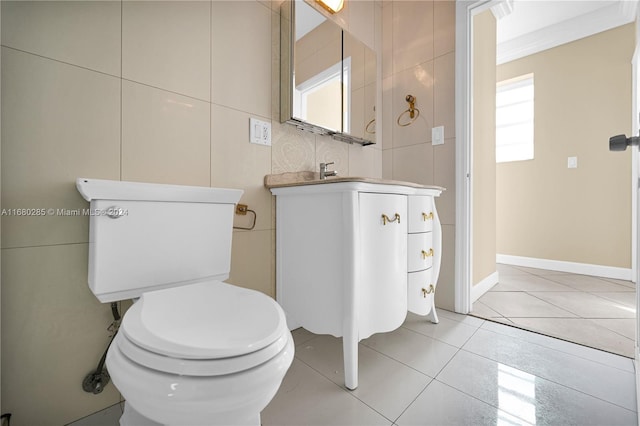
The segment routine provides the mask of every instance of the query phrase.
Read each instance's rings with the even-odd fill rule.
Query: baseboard
[[[599,265],[562,261],[508,255],[496,254],[496,262],[498,263],[516,266],[520,266],[564,272],[622,280],[633,281],[632,272],[631,268],[623,268]]]
[[[485,278],[476,284],[471,286],[471,293],[470,297],[471,303],[475,302],[477,300],[499,282],[499,273],[496,271]]]

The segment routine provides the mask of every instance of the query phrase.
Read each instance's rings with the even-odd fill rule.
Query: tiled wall
[[[383,39],[382,49],[383,59],[382,69],[383,177],[443,186],[447,189],[436,202],[443,229],[443,260],[435,303],[440,307],[453,308],[454,271],[455,205],[455,115],[454,111],[455,59],[455,1],[395,1],[383,3],[382,13]],[[410,126],[402,127],[397,124],[398,116],[409,107],[404,97],[409,94],[417,98],[416,107],[421,111],[419,116]],[[445,145],[431,146],[431,129],[436,126],[445,126]]]
[[[345,10],[332,18],[382,55],[379,67],[383,87],[378,99],[377,145],[361,148],[279,124],[279,1],[213,1],[105,2],[2,2],[2,208],[82,208],[88,206],[73,186],[75,178],[80,177],[242,188],[245,192],[241,201],[259,214],[255,230],[234,232],[230,282],[274,295],[274,215],[272,195],[261,185],[264,174],[318,169],[318,162],[334,161],[340,175],[384,177],[445,186],[448,190],[437,202],[443,225],[445,250],[437,300],[439,306],[453,306],[454,194],[454,25],[455,5],[454,1],[348,1]],[[99,304],[87,287],[88,218],[51,215],[42,217],[2,216],[2,410],[12,412],[14,425],[62,425],[119,401],[119,395],[111,384],[98,396],[81,391],[82,378],[96,365],[108,341],[109,306]],[[248,144],[248,117],[272,121],[272,148]],[[410,127],[400,128],[394,122],[406,107],[405,94],[416,95],[422,116]],[[444,124],[446,144],[431,147],[431,127]],[[237,218],[236,225],[247,225],[246,218]]]
[[[382,175],[382,146],[362,148],[303,132],[278,122],[279,70],[279,2],[249,1],[67,2],[2,1],[2,208],[78,209],[88,207],[73,185],[78,177],[241,188],[245,191],[241,201],[258,213],[256,229],[234,233],[230,282],[274,295],[274,228],[272,195],[262,185],[264,174],[315,169],[320,161],[335,161],[339,174],[378,177]],[[113,384],[98,396],[82,392],[81,381],[96,365],[107,344],[111,316],[108,305],[100,305],[87,286],[88,217],[51,215],[34,217],[2,216],[2,410],[12,412],[14,425],[61,425],[120,401]],[[355,31],[373,47],[382,34],[374,28],[381,18],[381,4],[367,1],[353,3],[337,18],[344,27]],[[249,116],[272,122],[273,147],[251,145],[248,141]],[[247,218],[237,218],[236,225],[248,225]]]

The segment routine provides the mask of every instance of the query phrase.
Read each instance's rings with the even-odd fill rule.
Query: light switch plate
[[[250,143],[258,144],[260,145],[271,146],[271,123],[253,118],[250,118]]]
[[[432,128],[432,145],[439,145],[444,144],[444,126],[440,126]]]
[[[577,168],[578,166],[578,161],[577,157],[568,157],[567,166],[569,168]]]

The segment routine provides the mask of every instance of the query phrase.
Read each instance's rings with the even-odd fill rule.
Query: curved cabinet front
[[[358,182],[339,182],[270,188],[276,199],[276,297],[287,316],[287,321],[291,330],[300,326],[316,334],[328,334],[343,338],[346,388],[357,388],[357,358],[359,341],[375,333],[392,331],[400,326],[406,318],[407,310],[424,315],[430,314],[432,322],[438,322],[433,305],[435,286],[440,259],[441,239],[440,227],[433,198],[441,193],[441,188],[427,188]],[[433,291],[424,297],[417,287],[428,281]]]

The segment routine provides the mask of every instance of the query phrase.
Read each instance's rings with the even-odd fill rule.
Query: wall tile
[[[433,32],[434,18],[434,6],[432,1],[399,1],[393,3],[393,38],[392,42],[393,50],[393,60],[394,74],[433,59],[434,55],[434,36]]]
[[[271,117],[271,57],[271,24],[272,20],[270,9],[255,1],[213,1],[212,6],[212,75],[212,102],[264,117]],[[242,47],[242,54],[237,53],[240,46]]]
[[[382,149],[389,149],[393,147],[393,130],[395,126],[393,106],[393,93],[394,95],[393,86],[393,77],[389,77],[382,80],[382,103],[381,107],[382,125],[382,143],[381,145]],[[376,129],[378,129],[377,125]]]
[[[333,162],[336,163],[329,167],[332,170],[336,170],[339,176],[349,176],[349,144],[335,140],[329,136],[316,135],[316,162],[315,167],[311,170],[319,171],[319,163],[323,162],[326,163]]]
[[[431,141],[431,130],[434,125],[434,65],[432,60],[396,74],[394,74],[392,107],[393,111],[393,120],[391,124],[393,128],[393,148]],[[405,97],[410,94],[416,98],[415,107],[421,111],[413,123],[405,127],[401,127],[397,124],[399,116],[410,107]],[[409,122],[409,112],[400,119],[403,124]]]
[[[159,88],[204,100],[210,101],[210,3],[199,1],[124,1],[122,5],[122,72],[124,78],[143,83]]]
[[[232,260],[230,277],[226,281],[235,285],[260,291],[272,297],[275,297],[275,280],[273,272],[272,254],[273,242],[272,238],[273,234],[273,230],[262,230],[260,231],[234,231],[232,247]]]
[[[393,72],[393,7],[382,7],[382,45],[381,49],[382,63],[382,79],[391,76]]]
[[[249,143],[249,114],[220,106],[212,105],[211,118],[211,186],[243,189],[244,193],[240,202],[247,205],[257,213],[256,230],[270,229],[271,221],[271,194],[264,186],[263,182],[264,176],[271,173],[271,147],[259,145]],[[249,226],[250,222],[237,217],[235,222],[239,226]]]
[[[69,2],[65,1],[2,1],[2,45],[10,47],[116,76],[120,76],[121,22],[121,2],[103,1]]]
[[[109,334],[106,329],[112,320],[109,306],[100,304],[87,286],[88,243],[2,250],[2,383],[4,390],[2,397],[3,410],[13,413],[16,423],[24,425],[63,425],[118,402],[120,396],[113,384],[108,384],[102,393],[96,395],[84,392],[81,386],[84,377],[95,368],[109,341]]]
[[[393,180],[406,181],[429,185],[434,183],[434,155],[432,145],[427,143],[406,147],[393,149]]]
[[[393,179],[393,150],[390,149],[382,151],[382,178],[387,179]]]
[[[433,147],[434,159],[434,184],[447,188],[437,200],[437,207],[441,222],[448,225],[455,225],[456,192],[455,179],[456,181],[455,166],[455,139],[446,139],[444,145],[437,145]]]
[[[436,307],[452,311],[454,311],[455,301],[455,234],[456,230],[454,225],[442,225],[443,239],[442,245],[443,251],[441,267],[435,298]]]
[[[317,170],[315,149],[316,151],[315,135],[309,132],[302,131],[291,125],[272,122],[272,173],[278,173]]]
[[[381,156],[380,151],[371,146],[364,147],[358,144],[353,144],[351,145],[347,145],[349,153],[349,163],[348,170],[349,176],[368,177],[378,177],[382,175],[379,173],[378,160]]]
[[[120,84],[119,79],[95,72],[2,47],[2,207],[6,209],[30,208],[77,209],[89,208],[75,187],[75,180],[80,177],[120,179]],[[88,241],[88,217],[68,216],[49,214],[45,216],[3,216],[2,221],[2,247],[9,247],[84,242]]]
[[[456,6],[455,0],[438,0],[433,2],[434,6],[434,22],[433,26],[434,30],[434,55],[436,57],[455,51],[455,12]]]
[[[445,138],[455,137],[455,51],[434,59],[434,126],[445,126]]]
[[[374,21],[375,7],[377,7],[373,1],[356,1],[350,2],[349,15],[349,32],[371,49],[375,51],[375,34]]]
[[[204,186],[209,186],[210,180],[210,123],[210,103],[124,80],[122,92],[122,180]]]

